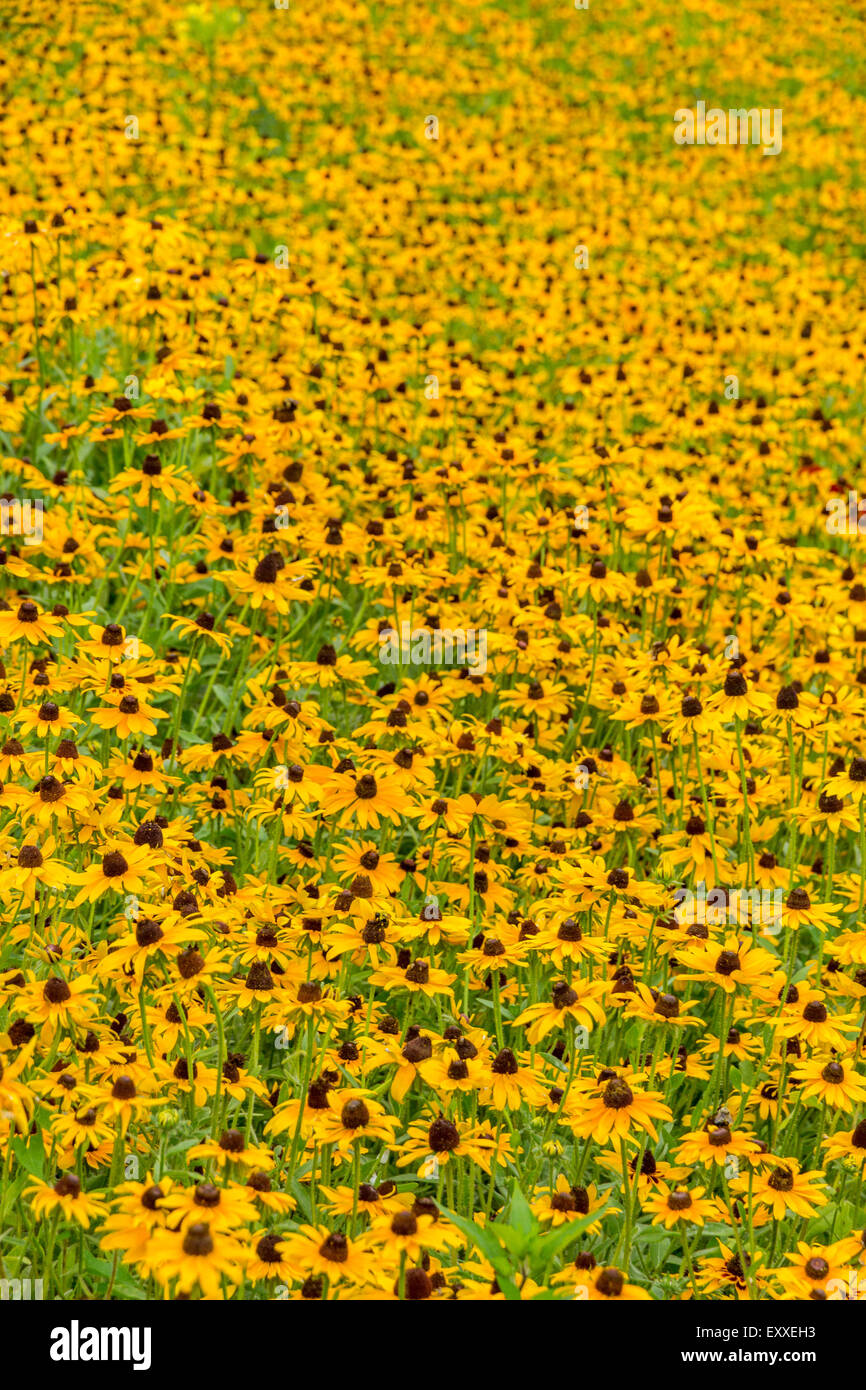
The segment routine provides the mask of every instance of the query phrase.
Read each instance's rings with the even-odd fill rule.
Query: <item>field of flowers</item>
[[[3,4],[0,264],[0,1281],[50,1300],[825,1300],[866,1292],[866,514],[858,526],[866,347],[863,22],[849,6],[685,4],[463,0],[437,7],[360,0],[55,6]],[[784,147],[677,145],[673,114],[699,101],[784,111]]]

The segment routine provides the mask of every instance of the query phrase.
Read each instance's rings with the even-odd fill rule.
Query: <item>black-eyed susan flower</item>
[[[757,1173],[751,1178],[739,1177],[732,1185],[733,1189],[742,1193],[749,1192],[751,1201],[768,1208],[776,1221],[784,1219],[785,1214],[790,1211],[801,1217],[809,1217],[828,1201],[827,1192],[820,1190],[819,1184],[824,1175],[821,1170],[810,1172],[800,1171],[798,1161],[790,1159],[781,1159],[767,1171]]]
[[[22,1193],[30,1202],[36,1215],[41,1219],[58,1210],[64,1220],[74,1220],[85,1229],[104,1212],[105,1193],[98,1192],[86,1193],[77,1174],[67,1172],[53,1183],[38,1180]]]
[[[706,1196],[706,1190],[703,1186],[687,1187],[669,1187],[661,1185],[644,1199],[644,1208],[652,1214],[652,1225],[663,1224],[668,1231],[678,1224],[703,1226],[705,1222],[717,1220],[720,1215],[719,1205],[714,1199]]]
[[[621,1141],[638,1132],[646,1132],[654,1141],[659,1138],[654,1122],[658,1120],[663,1122],[671,1119],[671,1110],[661,1101],[659,1092],[644,1092],[634,1088],[624,1077],[613,1075],[592,1094],[581,1098],[569,1123],[575,1134],[585,1138],[591,1136],[598,1142],[604,1143],[612,1136]]]
[[[145,887],[144,870],[147,858],[146,851],[129,844],[118,844],[115,848],[109,849],[91,862],[87,869],[73,875],[73,881],[82,885],[74,901],[74,905],[94,901],[107,892],[120,893],[132,896],[143,894]]]
[[[183,1296],[198,1287],[206,1298],[217,1298],[221,1295],[223,1278],[236,1283],[241,1277],[248,1255],[240,1241],[228,1230],[215,1228],[210,1220],[194,1220],[178,1229],[160,1229],[153,1233],[146,1247],[145,1259],[155,1278],[163,1285],[174,1287]]]
[[[0,612],[0,645],[8,647],[13,643],[22,639],[33,646],[60,636],[62,625],[59,618],[40,610],[39,605],[32,600],[27,599],[14,610]]]

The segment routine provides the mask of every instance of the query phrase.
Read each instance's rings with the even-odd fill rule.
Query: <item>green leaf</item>
[[[639,1024],[633,1024],[627,1031],[624,1038],[623,1048],[625,1053],[632,1053],[637,1046],[640,1038],[641,1028]]]
[[[11,1144],[13,1152],[24,1169],[32,1176],[39,1179],[43,1178],[45,1165],[45,1155],[41,1132],[26,1140],[22,1138],[13,1140]]]
[[[528,1236],[536,1229],[538,1224],[529,1206],[523,1193],[515,1180],[513,1185],[508,1214],[509,1223],[524,1236]]]
[[[303,1213],[305,1218],[308,1222],[312,1221],[312,1210],[309,1193],[309,1189],[304,1189],[301,1184],[294,1180],[290,1184],[290,1190],[296,1199],[300,1209]]]
[[[13,1210],[19,1199],[27,1180],[27,1173],[22,1173],[18,1178],[9,1185],[3,1196],[2,1208],[0,1210],[4,1218]]]
[[[530,1240],[529,1236],[498,1220],[496,1224],[496,1229],[499,1241],[514,1258],[515,1263],[520,1263],[528,1251]]]
[[[469,1243],[477,1247],[487,1259],[496,1272],[499,1287],[509,1300],[519,1300],[520,1296],[519,1291],[511,1276],[513,1271],[500,1244],[492,1232],[494,1228],[490,1227],[483,1228],[444,1206],[441,1209],[464,1235]]]
[[[549,1265],[558,1254],[581,1235],[605,1213],[609,1205],[607,1202],[603,1207],[575,1221],[571,1221],[549,1232],[538,1240],[536,1247],[537,1254],[545,1262],[545,1266]]]

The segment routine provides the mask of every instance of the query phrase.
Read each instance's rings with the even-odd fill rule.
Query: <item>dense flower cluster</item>
[[[818,1299],[859,1296],[866,1229],[866,574],[860,533],[827,528],[829,507],[857,487],[864,353],[864,186],[853,174],[864,106],[840,81],[848,14],[795,3],[781,15],[737,14],[735,33],[713,0],[580,11],[523,0],[423,8],[384,4],[60,7],[38,0],[10,30],[3,58],[9,96],[0,114],[0,442],[0,1125],[0,1275],[43,1279],[48,1297],[260,1299]],[[675,146],[670,117],[708,76],[786,106],[785,154]]]

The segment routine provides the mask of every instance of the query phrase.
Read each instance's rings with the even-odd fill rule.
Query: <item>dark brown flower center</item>
[[[215,1185],[209,1182],[204,1182],[197,1185],[194,1192],[194,1204],[208,1208],[213,1208],[219,1205],[221,1198],[221,1193],[219,1188]]]
[[[807,892],[801,888],[796,888],[792,890],[787,899],[786,905],[789,909],[797,911],[808,911],[811,906],[811,901]]]
[[[605,1268],[596,1280],[595,1286],[597,1291],[607,1297],[617,1297],[621,1295],[624,1287],[625,1281],[623,1274],[616,1268]]]
[[[428,1134],[428,1142],[433,1153],[441,1153],[453,1151],[459,1145],[460,1139],[459,1132],[454,1124],[443,1117],[439,1117],[431,1124]]]
[[[52,977],[47,980],[43,988],[43,997],[47,1003],[55,1005],[64,1003],[71,998],[71,991],[67,983],[59,977]]]
[[[503,1048],[492,1062],[492,1073],[499,1075],[514,1075],[518,1073],[519,1069],[518,1064],[513,1052],[508,1048]]]
[[[256,1253],[259,1260],[266,1264],[275,1264],[280,1262],[281,1254],[279,1249],[280,1239],[275,1233],[269,1233],[260,1239],[256,1247]]]
[[[738,671],[730,671],[726,677],[724,685],[724,694],[730,698],[735,698],[743,696],[747,693],[747,683],[745,677]]]
[[[341,1233],[330,1233],[319,1248],[319,1253],[324,1259],[336,1263],[345,1263],[349,1256],[349,1250],[347,1238]]]
[[[213,1253],[214,1246],[208,1223],[198,1222],[192,1224],[188,1227],[183,1240],[183,1251],[185,1255],[195,1257],[206,1257]]]
[[[708,1142],[713,1147],[725,1147],[732,1142],[732,1133],[730,1128],[726,1125],[711,1125],[708,1131]]]
[[[403,1058],[411,1064],[416,1065],[431,1058],[433,1050],[431,1041],[429,1037],[422,1035],[408,1041],[402,1051]]]
[[[143,918],[138,922],[135,933],[138,946],[145,947],[155,944],[163,937],[163,932],[160,926],[153,919]]]
[[[606,1108],[621,1109],[628,1107],[633,1103],[634,1099],[633,1091],[625,1080],[619,1077],[613,1077],[607,1084],[603,1093],[602,1102]]]
[[[805,1007],[802,1015],[805,1021],[816,1023],[824,1023],[827,1019],[827,1010],[825,1005],[820,1001],[810,1001]]]
[[[341,1112],[341,1122],[346,1129],[353,1130],[365,1127],[370,1123],[370,1112],[364,1101],[358,1098],[353,1098],[345,1103]]]
[[[267,554],[257,565],[253,576],[256,583],[271,585],[275,583],[279,571],[284,565],[283,558],[274,552]]]
[[[690,1192],[679,1189],[670,1193],[667,1200],[667,1205],[669,1210],[678,1212],[688,1210],[692,1205],[692,1198]]]
[[[73,1198],[77,1198],[80,1194],[81,1190],[81,1184],[79,1179],[75,1174],[69,1173],[64,1175],[54,1183],[53,1189],[56,1194],[61,1197],[66,1196]]]
[[[123,876],[127,873],[129,867],[127,861],[121,853],[117,851],[112,851],[103,856],[102,861],[102,868],[104,876],[108,878],[114,878]]]
[[[244,1138],[241,1132],[235,1129],[229,1129],[222,1134],[219,1140],[219,1146],[223,1151],[231,1153],[239,1153],[243,1152],[245,1145]]]
[[[180,976],[184,979],[190,979],[202,971],[204,967],[204,960],[198,949],[191,945],[177,956],[177,965]]]
[[[654,1014],[666,1019],[672,1019],[678,1017],[680,1006],[679,1001],[675,996],[668,994],[661,994],[657,999],[653,1010]]]
[[[412,1236],[416,1234],[418,1229],[418,1224],[415,1215],[410,1211],[403,1211],[396,1214],[393,1219],[391,1225],[391,1231],[398,1236]]]
[[[794,1186],[794,1177],[790,1169],[783,1166],[777,1166],[767,1179],[769,1186],[774,1190],[783,1193],[792,1191]]]

